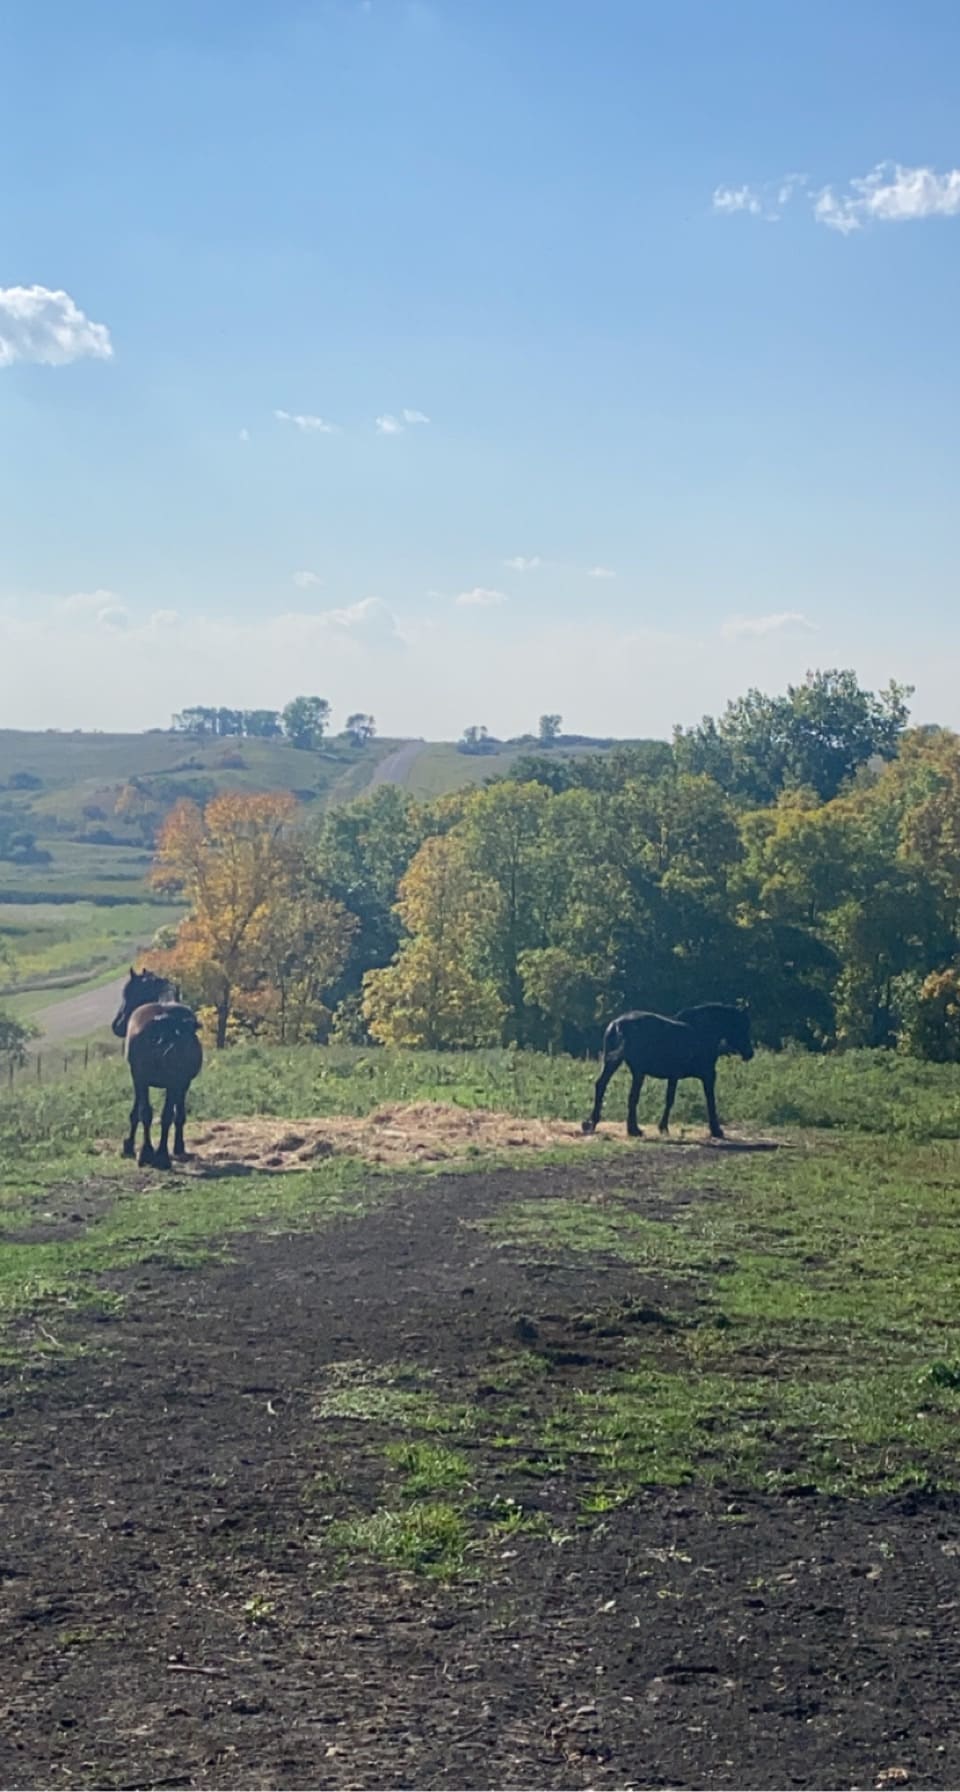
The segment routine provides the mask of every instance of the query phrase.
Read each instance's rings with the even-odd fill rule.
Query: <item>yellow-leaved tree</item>
[[[479,1046],[499,1042],[505,1010],[488,968],[492,945],[502,918],[502,900],[496,886],[470,868],[461,841],[452,834],[428,838],[415,855],[399,887],[397,912],[409,935],[390,966],[368,972],[363,983],[363,1012],[372,1036],[385,1044],[431,1048]]]
[[[287,795],[228,794],[214,798],[202,811],[192,802],[179,804],[162,827],[153,875],[155,886],[180,893],[191,905],[171,947],[159,956],[159,966],[182,982],[191,1000],[214,1010],[217,1045],[225,1045],[232,1023],[241,1032],[262,1034],[286,1044],[315,1037],[329,1015],[322,997],[342,972],[358,922],[341,903],[321,896],[310,877],[309,862],[292,827],[297,803]]]

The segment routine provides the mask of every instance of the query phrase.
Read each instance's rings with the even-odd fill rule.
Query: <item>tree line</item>
[[[328,813],[313,830],[300,824],[292,798],[229,796],[175,810],[162,829],[154,880],[188,900],[192,912],[158,956],[191,998],[208,1008],[219,1042],[244,1034],[286,1040],[334,1038],[410,1046],[459,1047],[512,1042],[524,1047],[595,1051],[605,1020],[635,1005],[670,1013],[697,1000],[750,1000],[758,1039],[768,1044],[898,1046],[931,1059],[960,1059],[960,737],[945,729],[909,729],[906,688],[864,692],[851,672],[822,672],[773,699],[754,691],[675,739],[581,757],[532,752],[506,777],[423,804],[391,785]]]
[[[172,731],[198,739],[245,739],[287,740],[291,745],[304,750],[317,750],[330,728],[331,704],[325,699],[314,696],[300,696],[293,699],[281,710],[200,706],[188,707],[172,717]],[[342,735],[358,746],[374,738],[376,731],[375,719],[362,711],[347,716]]]

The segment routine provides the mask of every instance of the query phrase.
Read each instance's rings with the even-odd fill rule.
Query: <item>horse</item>
[[[144,969],[138,973],[132,967],[122,992],[120,1007],[112,1024],[112,1032],[122,1040],[134,1087],[134,1101],[130,1116],[130,1132],[123,1144],[123,1157],[134,1157],[137,1123],[143,1122],[143,1142],[138,1161],[141,1167],[149,1165],[165,1170],[172,1167],[168,1144],[170,1126],[174,1126],[174,1157],[186,1159],[184,1135],[187,1090],[202,1068],[203,1056],[197,1017],[193,1010],[179,1000],[179,994],[167,980]],[[165,1091],[159,1148],[154,1152],[150,1135],[153,1114],[150,1103],[151,1087]]]
[[[667,1080],[666,1102],[659,1125],[660,1134],[667,1134],[678,1082],[687,1077],[699,1078],[703,1086],[712,1138],[723,1139],[715,1101],[716,1062],[724,1047],[748,1062],[753,1056],[749,1010],[744,1006],[708,1003],[681,1010],[674,1018],[641,1011],[627,1013],[610,1022],[604,1034],[601,1073],[596,1083],[592,1116],[583,1122],[583,1132],[593,1134],[599,1122],[608,1081],[625,1061],[632,1073],[627,1119],[628,1136],[642,1137],[637,1120],[637,1105],[645,1076]]]

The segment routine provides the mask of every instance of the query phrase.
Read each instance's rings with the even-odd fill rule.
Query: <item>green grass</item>
[[[369,1557],[399,1568],[447,1579],[461,1567],[467,1542],[466,1529],[462,1515],[446,1502],[421,1502],[407,1509],[381,1508],[365,1518],[336,1521],[328,1527],[323,1539],[324,1546],[348,1559],[358,1556]]]
[[[482,783],[488,779],[507,776],[519,757],[539,751],[536,742],[504,747],[499,751],[486,754],[469,754],[460,752],[455,743],[426,743],[409,768],[404,783],[406,789],[415,797],[426,800],[442,796],[463,788]],[[557,758],[584,757],[601,750],[585,746],[573,748],[557,748],[550,750]]]
[[[399,743],[381,739],[359,748],[333,738],[318,752],[303,752],[282,741],[200,741],[168,733],[143,734],[37,733],[0,730],[0,787],[6,786],[14,772],[27,772],[40,780],[39,789],[9,793],[9,797],[44,835],[57,828],[79,826],[84,820],[84,808],[93,804],[105,810],[105,826],[117,826],[111,810],[116,794],[130,778],[183,781],[184,787],[199,780],[211,780],[216,790],[302,790],[306,799],[324,796],[358,764],[371,772],[382,757]]]
[[[538,1444],[589,1452],[604,1463],[606,1475],[627,1489],[653,1481],[716,1479],[766,1486],[805,1480],[828,1492],[892,1492],[902,1485],[960,1486],[955,1447],[960,1409],[960,1326],[951,1292],[960,1244],[960,1159],[953,1144],[917,1145],[858,1136],[802,1153],[732,1160],[691,1166],[690,1180],[710,1186],[702,1201],[673,1207],[667,1219],[651,1220],[630,1211],[630,1192],[612,1185],[600,1210],[569,1201],[521,1202],[500,1210],[490,1229],[499,1242],[524,1251],[614,1254],[677,1287],[680,1325],[659,1341],[657,1365],[624,1374],[554,1417]],[[696,1294],[694,1316],[683,1323],[683,1300]]]
[[[579,1120],[589,1110],[596,1067],[588,1062],[505,1050],[439,1054],[344,1047],[284,1049],[250,1045],[219,1054],[211,1050],[192,1097],[192,1112],[210,1119],[256,1114],[293,1119],[337,1114],[364,1115],[385,1104],[430,1099],[467,1107],[489,1107],[520,1115]],[[718,1087],[721,1113],[737,1132],[857,1133],[919,1142],[960,1139],[960,1066],[922,1064],[895,1054],[863,1052],[820,1058],[798,1053],[759,1053],[749,1066],[732,1059],[721,1062]],[[113,1062],[44,1089],[24,1081],[0,1101],[0,1155],[8,1149],[49,1151],[51,1139],[68,1146],[117,1131],[130,1105],[123,1066]],[[695,1084],[682,1085],[675,1112],[676,1125],[700,1140],[707,1134],[702,1098]],[[636,1150],[657,1150],[655,1127],[663,1094],[657,1086],[644,1092],[640,1116],[649,1136]],[[622,1073],[609,1089],[604,1118],[621,1137],[628,1081]]]
[[[142,901],[104,908],[86,900],[68,905],[41,902],[0,905],[0,941],[6,942],[14,959],[7,986],[20,991],[44,985],[67,987],[70,980],[112,973],[120,960],[148,945],[159,928],[176,922],[184,911],[167,903]],[[0,983],[0,996],[6,992]]]

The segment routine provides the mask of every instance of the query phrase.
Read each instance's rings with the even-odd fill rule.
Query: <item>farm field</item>
[[[706,1146],[699,1103],[686,1091],[674,1143],[655,1139],[656,1094],[643,1105],[644,1142],[623,1140],[624,1089],[614,1082],[601,1136],[576,1136],[589,1101],[590,1065],[504,1053],[449,1055],[243,1048],[208,1064],[187,1131],[198,1158],[169,1179],[123,1164],[115,1154],[129,1095],[115,1062],[41,1089],[25,1084],[0,1100],[0,1352],[3,1381],[3,1712],[0,1782],[13,1785],[383,1786],[949,1786],[958,1784],[956,1558],[960,1551],[960,1336],[952,1287],[960,1232],[960,1072],[876,1053],[833,1060],[768,1055],[720,1069],[720,1108],[732,1132],[729,1147]]]

